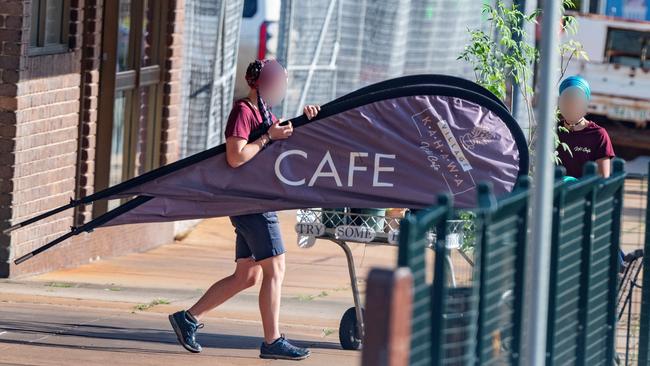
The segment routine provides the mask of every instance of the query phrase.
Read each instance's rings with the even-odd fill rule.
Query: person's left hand
[[[306,105],[303,110],[304,113],[309,120],[310,120],[316,116],[320,110],[320,106],[318,105]]]

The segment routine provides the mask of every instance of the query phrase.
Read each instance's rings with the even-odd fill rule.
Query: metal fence
[[[472,281],[465,287],[453,287],[450,280],[450,267],[442,264],[446,255],[445,236],[447,221],[457,215],[443,196],[438,205],[402,221],[398,266],[409,267],[413,275],[413,307],[410,365],[522,365],[526,291],[525,269],[526,251],[530,244],[527,237],[527,218],[529,214],[529,180],[524,177],[518,183],[512,194],[496,200],[487,185],[479,186],[479,206],[475,218],[476,235]],[[625,248],[622,220],[625,216],[623,205],[625,177],[622,160],[615,160],[612,177],[605,179],[598,178],[594,164],[586,166],[585,176],[575,183],[564,183],[562,171],[557,171],[554,192],[554,212],[552,232],[552,251],[547,342],[547,365],[612,365],[616,358],[623,365],[623,357],[615,337],[619,288],[622,278],[619,272],[619,243]],[[434,277],[432,284],[427,284],[425,260],[427,247],[427,231],[436,230]],[[642,342],[648,343],[647,326],[641,333]],[[647,355],[647,348],[639,347],[640,360]],[[646,294],[645,302],[650,300],[650,294]],[[649,314],[640,314],[642,319]]]
[[[469,39],[467,26],[480,26],[483,1],[469,0],[389,0],[383,1],[361,0],[284,0],[282,4],[278,53],[279,60],[287,67],[289,74],[289,86],[287,95],[278,114],[289,118],[299,114],[304,103],[325,103],[337,97],[372,83],[406,74],[435,73],[467,77],[473,75],[471,68],[466,64],[456,59]]]
[[[179,137],[181,158],[200,152],[223,142],[223,130],[232,105],[239,38],[239,33],[243,8],[243,0],[187,0],[185,7],[184,38],[181,103],[181,112],[182,116]]]
[[[648,236],[647,214],[648,186],[648,174],[629,175],[625,181],[621,235],[621,249],[630,256],[630,261],[626,265],[635,266],[629,269],[629,279],[624,282],[625,287],[621,287],[621,303],[619,307],[619,320],[617,324],[616,343],[617,355],[621,365],[634,365],[641,364],[639,359],[640,343],[639,337],[641,329],[641,284],[644,278],[649,277],[643,275],[642,271],[638,273],[638,265],[648,260],[649,248],[645,248],[643,257],[638,259],[634,257],[650,240]],[[647,304],[646,309],[650,308]]]
[[[400,238],[398,258],[398,266],[409,268],[412,274],[413,288],[412,323],[410,355],[410,365],[431,365],[432,356],[431,346],[433,342],[432,331],[436,322],[440,322],[440,318],[432,319],[436,315],[431,306],[431,285],[426,281],[427,271],[426,259],[429,241],[428,234],[432,229],[437,228],[437,237],[441,239],[436,241],[436,250],[438,250],[438,242],[443,243],[446,233],[446,223],[449,218],[450,207],[445,198],[441,198],[440,204],[438,208],[420,213],[417,219],[412,215],[406,217],[400,224]],[[447,247],[443,244],[441,251],[436,254],[437,262],[442,262]],[[440,276],[447,276],[446,271],[437,271],[434,280],[437,284],[443,282]],[[439,269],[443,267],[442,263],[436,263],[434,268]],[[444,291],[447,286],[443,286],[439,290]]]
[[[552,287],[554,295],[553,306],[549,311],[549,326],[554,326],[554,334],[549,334],[547,345],[550,355],[547,360],[556,365],[568,364],[587,365],[611,365],[615,357],[615,348],[614,331],[616,323],[616,302],[618,286],[619,260],[619,250],[624,177],[621,160],[614,163],[614,173],[612,177],[604,181],[597,177],[595,168],[592,164],[590,174],[579,183],[560,190],[555,203],[555,211],[559,211],[558,221],[554,222],[553,249],[557,248],[558,254],[550,270],[555,277]],[[578,279],[569,285],[564,285],[566,278]],[[566,338],[577,334],[576,343]],[[579,260],[579,267],[573,263]],[[576,296],[575,289],[579,295],[575,303]],[[572,241],[577,245],[570,245]]]
[[[642,294],[641,302],[639,306],[642,310],[640,316],[638,356],[638,364],[647,366],[650,365],[650,190],[648,189],[650,180],[650,165],[649,163],[648,173],[645,177],[644,182],[645,191],[647,198],[645,202],[645,219],[644,223],[645,239],[644,248],[643,269]]]
[[[344,0],[321,1],[317,0],[287,0],[282,2],[278,51],[278,59],[287,69],[289,76],[289,85],[286,96],[277,114],[284,117],[289,118],[301,113],[300,109],[306,102],[323,104],[335,98],[336,72],[336,63],[341,35],[341,24]]]
[[[479,210],[478,221],[479,239],[477,249],[479,256],[477,269],[478,279],[475,283],[479,293],[479,310],[476,355],[478,363],[482,365],[499,364],[517,364],[521,353],[521,338],[525,284],[524,269],[526,258],[529,188],[528,177],[521,177],[511,195],[497,202],[488,186],[484,185],[479,186]]]

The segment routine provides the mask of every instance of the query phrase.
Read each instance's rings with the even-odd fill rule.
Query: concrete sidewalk
[[[257,289],[250,289],[232,299],[207,317],[199,339],[205,345],[205,352],[195,357],[177,346],[166,319],[167,314],[190,305],[216,280],[231,273],[234,267],[234,232],[227,217],[204,221],[184,239],[150,251],[92,263],[78,268],[54,272],[30,278],[0,282],[0,361],[18,364],[116,364],[115,360],[122,359],[118,364],[158,364],[162,361],[177,361],[181,364],[199,364],[203,361],[223,365],[255,365],[268,363],[257,358],[261,334],[257,301]],[[299,340],[314,347],[314,356],[303,365],[332,364],[357,365],[361,353],[341,350],[338,340],[338,325],[343,312],[353,304],[345,258],[341,249],[332,242],[320,241],[312,248],[307,250],[296,248],[295,215],[292,211],[280,213],[287,254],[287,272],[283,293],[282,318],[283,330],[289,338]],[[353,245],[353,250],[360,278],[364,278],[370,266],[395,266],[396,248]],[[51,357],[53,349],[65,349],[59,355],[57,359]],[[97,336],[97,330],[84,324],[94,324],[101,329],[101,336]]]

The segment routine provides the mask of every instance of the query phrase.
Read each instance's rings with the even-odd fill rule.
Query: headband
[[[576,76],[571,76],[562,81],[559,87],[559,92],[560,96],[566,89],[573,87],[580,89],[584,93],[586,100],[590,100],[591,94],[590,85],[583,77],[575,75]]]

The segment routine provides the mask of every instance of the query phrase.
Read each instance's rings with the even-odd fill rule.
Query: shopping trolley
[[[354,307],[349,308],[342,317],[339,328],[339,339],[343,348],[354,350],[361,348],[364,331],[363,310],[358,285],[355,264],[351,249],[348,243],[359,243],[376,246],[398,246],[400,217],[392,217],[380,214],[377,215],[353,212],[348,209],[302,209],[297,211],[297,223],[295,229],[298,236],[298,245],[303,248],[309,248],[315,244],[316,239],[324,239],[333,242],[343,249],[346,257],[354,303]],[[472,260],[461,249],[464,230],[468,228],[467,221],[461,220],[449,220],[446,238],[447,248],[451,250],[455,250],[472,266]],[[447,254],[445,261],[450,273],[449,279],[451,287],[456,287],[456,278],[450,254]],[[433,250],[436,237],[433,231],[428,234],[428,247]]]

